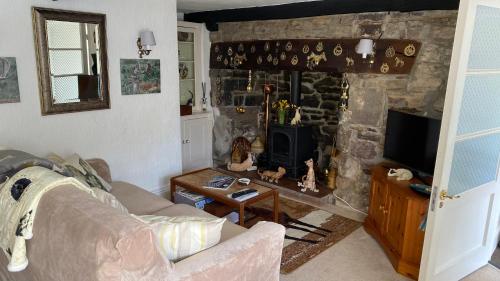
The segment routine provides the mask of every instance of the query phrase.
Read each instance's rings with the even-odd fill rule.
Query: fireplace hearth
[[[297,179],[306,173],[306,166],[304,162],[305,161],[312,158],[315,146],[312,137],[312,126],[293,126],[273,124],[269,128],[268,149],[268,154],[269,168],[275,170],[280,166],[284,167],[287,171],[287,177]]]

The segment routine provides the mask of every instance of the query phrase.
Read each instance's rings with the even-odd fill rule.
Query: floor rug
[[[290,199],[280,197],[280,223],[286,227],[286,233],[281,264],[281,273],[286,274],[293,271],[350,234],[361,226],[360,222],[354,221],[316,208]],[[272,201],[268,200],[256,204],[249,208],[246,222],[246,226],[249,227],[262,220],[271,220]],[[296,239],[303,240],[298,242]]]

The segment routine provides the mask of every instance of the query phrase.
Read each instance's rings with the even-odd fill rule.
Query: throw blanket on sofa
[[[68,176],[72,176],[69,171],[60,167],[56,164],[48,159],[40,158],[28,153],[22,151],[14,150],[0,150],[0,184],[18,172],[26,168],[36,166],[44,167],[51,170],[55,171],[63,175]]]
[[[8,270],[12,272],[22,271],[28,266],[28,260],[26,254],[26,244],[25,240],[31,239],[33,235],[33,225],[36,214],[38,204],[43,195],[52,189],[62,185],[69,185],[87,192],[94,196],[94,192],[88,186],[74,178],[64,176],[48,169],[36,166],[23,169],[11,177],[6,182],[0,184],[0,246],[4,251],[9,259]]]

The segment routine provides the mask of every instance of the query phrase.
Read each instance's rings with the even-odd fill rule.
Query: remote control
[[[244,190],[241,191],[237,192],[236,192],[231,195],[231,198],[237,198],[248,194],[258,192],[254,189],[248,189]]]

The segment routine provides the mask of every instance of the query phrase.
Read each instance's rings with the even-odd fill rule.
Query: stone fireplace
[[[314,154],[318,159],[320,167],[328,167],[332,144],[337,138],[337,147],[341,152],[336,161],[338,166],[337,189],[333,192],[355,208],[366,211],[369,193],[370,168],[382,160],[386,117],[388,108],[429,116],[439,117],[442,111],[457,15],[457,11],[421,11],[408,13],[392,12],[334,15],[298,19],[219,23],[219,31],[211,33],[211,42],[224,42],[244,40],[264,40],[322,38],[358,38],[366,33],[375,38],[412,39],[422,43],[421,49],[411,73],[407,75],[349,74],[350,89],[349,110],[342,114],[338,114],[341,75],[336,73],[304,72],[302,76],[301,97],[304,124],[312,126],[312,135],[315,143]],[[257,116],[263,101],[262,84],[273,83],[277,89],[271,99],[290,98],[290,73],[285,71],[270,72],[258,71],[253,72],[253,92],[247,93],[248,71],[211,69],[210,73],[212,88],[212,99],[215,110],[214,149],[214,164],[224,164],[229,158],[230,144],[234,138],[242,135],[251,140],[263,129],[258,127]],[[247,110],[245,114],[236,113],[234,107],[244,105]],[[224,98],[218,103],[215,97],[220,95]],[[335,201],[331,195],[331,204]]]

